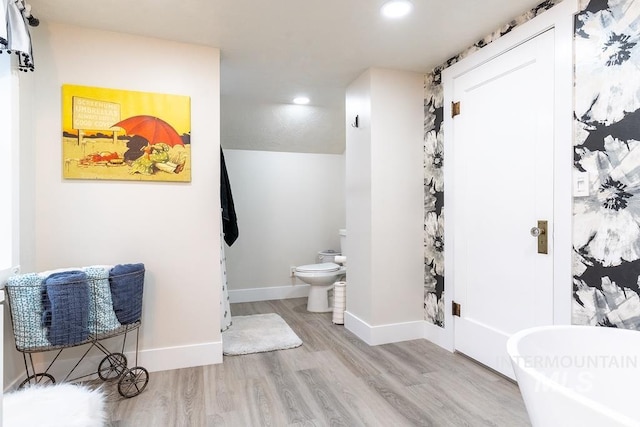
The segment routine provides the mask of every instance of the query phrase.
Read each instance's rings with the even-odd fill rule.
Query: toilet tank
[[[322,251],[319,251],[317,255],[317,263],[326,263],[330,262],[331,263],[335,262],[335,256],[340,255],[341,255],[341,253],[337,251],[330,249]]]
[[[344,256],[346,256],[346,229],[339,229],[340,242],[340,246],[341,254]]]

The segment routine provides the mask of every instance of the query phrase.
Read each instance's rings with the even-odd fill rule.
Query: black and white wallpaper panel
[[[573,272],[573,323],[640,329],[640,170],[640,3],[633,0],[590,0],[575,20],[575,128],[574,171],[586,173],[589,180],[589,196],[574,198],[573,236],[574,261]]]

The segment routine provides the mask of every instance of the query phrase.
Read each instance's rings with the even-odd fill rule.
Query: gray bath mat
[[[223,349],[224,355],[238,355],[271,351],[298,347],[303,344],[301,340],[281,317],[273,312],[268,314],[262,314],[246,316],[232,316],[232,324],[227,330],[222,333]]]

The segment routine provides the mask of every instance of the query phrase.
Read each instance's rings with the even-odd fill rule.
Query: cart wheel
[[[55,380],[53,376],[47,373],[39,373],[32,375],[27,378],[20,384],[18,388],[20,389],[27,385],[36,384],[46,385],[51,384],[55,384]]]
[[[133,397],[141,393],[147,386],[149,379],[148,371],[142,367],[134,367],[124,372],[118,383],[118,390],[121,396],[128,398]]]
[[[125,355],[121,353],[113,353],[108,355],[103,359],[99,365],[98,372],[99,377],[104,381],[111,380],[119,378],[124,373],[127,368],[127,359]]]

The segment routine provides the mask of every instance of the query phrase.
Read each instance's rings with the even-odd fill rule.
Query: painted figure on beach
[[[151,145],[147,145],[142,148],[141,156],[131,163],[130,174],[140,173],[144,175],[150,175],[159,170],[170,173],[179,173],[183,170],[186,159],[186,153],[183,145],[178,145],[171,147],[163,142]]]

